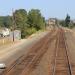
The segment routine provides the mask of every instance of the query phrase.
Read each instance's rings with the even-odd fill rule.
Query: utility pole
[[[15,41],[14,32],[16,23],[15,22],[15,15],[13,11],[13,8],[12,11],[12,16],[13,24],[12,28],[13,34],[13,43]]]

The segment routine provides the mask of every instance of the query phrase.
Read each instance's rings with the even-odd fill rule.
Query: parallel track
[[[31,72],[34,68],[35,70],[35,68],[38,64],[40,61],[42,57],[46,52],[49,46],[50,42],[54,39],[55,39],[55,36],[57,36],[52,34],[57,32],[54,31],[56,30],[53,30],[49,33],[43,38],[32,47],[31,50],[27,55],[28,56],[23,55],[13,63],[12,62],[12,66],[11,64],[10,66],[6,68],[7,69],[3,71],[0,75],[28,75],[30,71]]]
[[[34,70],[41,60],[41,59],[45,53],[46,53],[51,42],[55,39],[56,39],[55,47],[55,51],[54,54],[55,52],[53,59],[53,61],[52,66],[53,64],[52,68],[53,66],[52,71],[50,74],[51,75],[72,75],[72,72],[70,60],[68,52],[68,50],[65,37],[64,32],[60,27],[58,30],[59,31],[53,30],[44,37],[37,42],[31,49],[29,53],[26,55],[28,56],[24,55],[23,55],[14,62],[9,66],[6,68],[7,69],[3,71],[0,75],[29,75],[32,70]]]
[[[56,43],[55,52],[54,61],[53,59],[54,62],[53,67],[53,71],[51,75],[72,75],[72,71],[69,57],[68,52],[65,41],[67,40],[65,40],[64,31],[61,29],[60,28],[58,35]]]

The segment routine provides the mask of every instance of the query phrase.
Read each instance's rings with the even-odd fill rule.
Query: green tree
[[[12,16],[0,16],[0,27],[5,27],[13,29],[17,29],[21,30],[21,37],[23,38],[32,34],[37,31],[41,29],[44,29],[45,27],[45,23],[46,25],[45,19],[42,15],[40,11],[41,10],[35,9],[30,10],[28,14],[27,15],[27,11],[24,9],[18,9],[20,10],[16,10],[13,14]]]
[[[40,10],[36,9],[33,9],[29,11],[28,16],[28,22],[27,22],[29,25],[29,27],[36,28],[36,30],[43,29],[45,26],[45,20],[42,15],[41,16]]]
[[[18,9],[20,10],[16,10],[13,14],[14,19],[16,24],[15,28],[18,29],[22,30],[21,31],[21,35],[23,39],[26,35],[27,25],[28,27],[27,20],[27,11],[23,9]]]
[[[4,26],[5,27],[9,28],[12,27],[12,17],[11,16],[7,16],[5,17],[3,22]]]
[[[59,24],[62,26],[65,26],[65,20],[61,20],[60,22],[59,20]]]
[[[0,27],[4,27],[4,22],[5,16],[0,16]]]
[[[70,16],[67,14],[65,21],[65,27],[69,27],[70,23]]]

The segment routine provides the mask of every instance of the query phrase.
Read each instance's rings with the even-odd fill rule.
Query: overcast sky
[[[75,0],[1,0],[0,3],[0,15],[7,15],[11,14],[12,10],[13,7],[14,11],[16,9],[22,9],[20,8],[25,9],[28,11],[33,8],[36,9],[40,9],[42,14],[44,15],[42,16],[45,16],[47,18],[51,17],[55,17],[60,19],[64,19],[67,13],[71,16],[72,19],[75,19]]]

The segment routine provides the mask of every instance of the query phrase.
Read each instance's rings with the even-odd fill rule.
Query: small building
[[[46,21],[47,25],[48,28],[52,28],[56,25],[57,19],[56,18],[50,18]]]
[[[0,31],[0,37],[5,37],[10,35],[10,29],[6,28],[1,28]]]
[[[6,28],[1,28],[0,31],[0,38],[4,38],[2,37],[9,38],[11,40],[13,39],[13,35],[15,40],[20,40],[21,38],[21,31],[20,30],[16,30],[12,31],[10,29]]]
[[[56,23],[56,18],[49,18],[48,23],[50,25],[55,25]]]
[[[75,19],[71,21],[74,23],[75,25]]]
[[[13,41],[14,38],[14,41],[22,39],[21,38],[21,31],[19,30],[13,30],[15,31],[11,31],[10,33],[10,37]]]
[[[0,31],[0,44],[5,44],[10,43],[14,41],[17,41],[21,39],[21,31],[20,30],[16,30],[12,31],[10,29],[6,28],[1,28]],[[14,39],[14,40],[13,41],[13,39]]]

